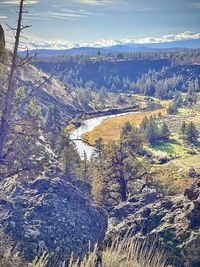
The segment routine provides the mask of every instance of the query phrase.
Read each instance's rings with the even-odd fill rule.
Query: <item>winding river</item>
[[[81,140],[81,136],[86,133],[92,131],[95,127],[99,125],[106,119],[113,118],[111,117],[123,116],[129,114],[134,114],[138,112],[134,111],[132,112],[122,113],[111,115],[101,116],[94,118],[88,119],[83,121],[80,127],[75,129],[71,134],[70,137],[74,142],[76,146],[78,152],[81,158],[83,159],[84,155],[84,151],[86,153],[87,159],[90,159],[92,154],[94,150],[93,146],[88,145],[88,144]]]

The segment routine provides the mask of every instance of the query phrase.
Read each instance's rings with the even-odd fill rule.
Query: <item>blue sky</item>
[[[76,46],[81,43],[87,45],[94,44],[100,46],[104,44],[133,41],[139,39],[139,42],[147,42],[150,40],[158,41],[179,39],[196,38],[200,37],[200,0],[29,0],[26,9],[30,12],[24,16],[24,24],[32,24],[32,28],[26,33],[30,40],[30,45],[45,46],[49,47],[54,46]],[[14,25],[16,22],[16,16],[15,12],[18,0],[0,0],[0,23]],[[149,40],[147,37],[153,37]]]

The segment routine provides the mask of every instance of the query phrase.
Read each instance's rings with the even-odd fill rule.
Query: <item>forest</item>
[[[107,90],[113,92],[131,92],[149,96],[155,96],[162,99],[168,99],[172,98],[174,91],[186,92],[190,89],[195,90],[199,89],[199,67],[198,63],[200,55],[198,50],[184,50],[186,51],[146,53],[133,53],[135,54],[126,53],[103,55],[98,54],[94,56],[86,55],[62,56],[50,56],[37,58],[33,64],[48,73],[58,72],[57,76],[60,81],[68,86],[65,90],[70,90],[71,87],[77,87],[92,91]]]

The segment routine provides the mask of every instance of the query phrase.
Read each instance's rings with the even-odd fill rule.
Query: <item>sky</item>
[[[79,46],[105,46],[115,44],[134,42],[141,43],[158,42],[187,39],[195,39],[200,38],[200,0],[28,0],[25,8],[28,12],[24,17],[23,23],[27,25],[33,26],[23,34],[29,39],[24,39],[24,42],[28,43],[30,47],[47,48],[69,48]],[[0,22],[7,30],[6,24],[13,26],[16,24],[17,15],[16,13],[18,0],[0,0]],[[11,32],[6,32],[8,42],[10,42],[12,34]]]

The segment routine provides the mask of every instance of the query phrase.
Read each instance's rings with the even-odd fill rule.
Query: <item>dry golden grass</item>
[[[153,242],[152,241],[150,245],[148,240],[141,242],[137,241],[133,238],[129,238],[125,237],[122,241],[117,240],[113,242],[112,246],[104,250],[101,255],[102,259],[102,263],[98,265],[96,261],[98,253],[97,248],[87,256],[80,262],[79,259],[74,261],[72,256],[68,267],[145,267],[149,266],[156,267],[162,267],[166,266],[165,263],[165,259],[164,252],[160,248],[157,241]]]
[[[53,263],[49,257],[48,253],[44,253],[41,257],[37,258],[31,263],[29,263],[20,257],[20,255],[17,251],[13,251],[11,248],[0,253],[0,267],[9,267],[13,266],[18,267],[44,267],[48,266],[61,267],[122,267],[145,267],[149,266],[156,267],[166,267],[166,253],[162,248],[157,238],[151,238],[151,240],[148,238],[144,240],[137,240],[133,237],[129,238],[126,234],[123,240],[116,239],[111,246],[106,247],[103,251],[99,251],[96,245],[93,251],[92,251],[82,259],[74,257],[72,252],[71,258],[65,262],[60,261],[60,263],[58,259],[57,263]]]
[[[191,186],[196,180],[196,178],[184,178],[186,179],[182,178],[184,179],[179,179],[175,181],[175,185],[178,189],[179,187],[179,192],[183,193],[187,187]]]
[[[124,115],[108,119],[104,121],[92,131],[83,135],[82,139],[89,143],[89,144],[94,145],[95,141],[96,140],[101,137],[104,141],[106,143],[107,143],[112,140],[113,141],[118,141],[120,136],[120,133],[121,129],[125,122],[129,121],[132,124],[138,127],[146,115],[148,117],[157,115],[156,116],[160,113],[165,116],[167,112],[165,107],[162,109],[153,111],[137,112],[139,113]]]

